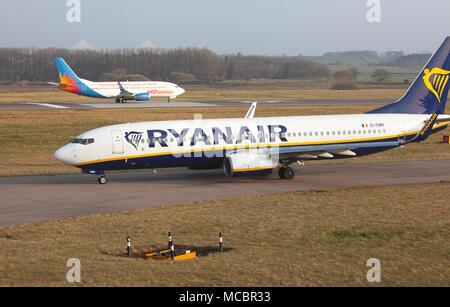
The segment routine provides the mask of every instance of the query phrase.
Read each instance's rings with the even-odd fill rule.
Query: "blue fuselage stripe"
[[[202,151],[188,152],[182,154],[166,153],[159,155],[151,154],[147,156],[133,157],[126,157],[80,165],[76,166],[84,169],[103,170],[112,170],[150,168],[183,167],[198,166],[207,164],[220,166],[225,155],[226,149],[217,149],[207,150]],[[298,145],[284,145],[280,144],[279,149],[279,153],[301,152],[305,152],[317,150],[331,150],[345,147],[350,148],[356,148],[354,151],[358,156],[365,155],[389,149],[398,146],[398,137],[389,137],[391,138],[368,141],[366,140],[362,141],[343,143],[318,144]],[[415,135],[409,135],[405,137],[405,141],[411,140]],[[345,158],[345,156],[341,157],[338,155],[334,158]]]

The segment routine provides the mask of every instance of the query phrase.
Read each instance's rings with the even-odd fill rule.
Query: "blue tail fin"
[[[59,77],[61,82],[66,82],[68,78],[69,80],[73,83],[79,81],[80,81],[78,76],[73,71],[62,58],[58,57],[55,60],[58,72]]]
[[[58,84],[58,88],[64,91],[91,97],[105,98],[104,96],[95,91],[84,83],[83,81],[89,81],[87,80],[81,80],[62,58],[58,57],[55,60],[58,72],[60,83]]]
[[[369,113],[398,113],[421,114],[431,114],[435,113],[440,114],[444,113],[450,82],[449,83],[450,73],[450,36],[448,36],[428,62],[402,98],[396,102],[368,112]]]

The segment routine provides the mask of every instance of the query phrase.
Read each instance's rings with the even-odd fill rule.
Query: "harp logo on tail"
[[[423,79],[426,86],[437,98],[440,104],[441,98],[444,91],[446,85],[449,79],[450,71],[447,71],[440,68],[434,68],[430,71],[428,68],[424,70],[424,74]]]

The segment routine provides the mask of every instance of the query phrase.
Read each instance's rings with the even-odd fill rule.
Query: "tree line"
[[[150,49],[77,50],[50,48],[41,49],[37,48],[0,48],[0,81],[51,81],[57,80],[57,71],[54,57],[62,57],[79,76],[91,80],[107,80],[117,78],[142,78],[152,80],[167,80],[193,82],[197,81],[208,82],[227,80],[246,80],[256,78],[279,79],[313,79],[317,80],[329,78],[331,74],[326,65],[306,61],[298,57],[247,56],[239,54],[235,55],[220,56],[206,48]]]

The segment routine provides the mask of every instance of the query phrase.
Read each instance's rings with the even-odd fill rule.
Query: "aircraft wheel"
[[[118,98],[114,101],[117,103],[120,103],[121,102],[120,98]]]
[[[280,178],[283,179],[293,179],[295,177],[295,173],[293,169],[290,167],[281,167],[278,173]]]
[[[101,184],[106,184],[108,181],[106,177],[104,176],[99,176],[98,179],[98,183]]]
[[[128,101],[126,99],[122,99],[122,103],[126,103]]]

